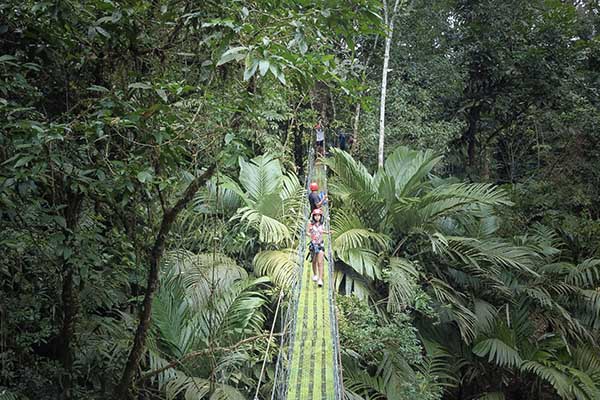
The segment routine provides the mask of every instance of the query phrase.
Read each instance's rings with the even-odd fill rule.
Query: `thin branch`
[[[231,346],[227,347],[223,347],[209,348],[194,352],[188,354],[178,359],[173,361],[162,367],[152,371],[148,372],[143,375],[138,379],[138,383],[157,375],[164,371],[175,367],[185,362],[195,358],[206,354],[210,352],[230,352],[243,345],[257,340],[262,338],[269,337],[269,334],[264,334],[244,339],[238,342]],[[271,335],[274,336],[280,336],[283,334],[281,333]]]

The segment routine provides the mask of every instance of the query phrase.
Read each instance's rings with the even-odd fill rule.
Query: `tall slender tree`
[[[384,22],[387,30],[386,35],[381,84],[381,91],[379,127],[379,141],[378,162],[379,168],[383,167],[384,159],[385,118],[385,112],[388,70],[391,46],[391,42],[393,37],[394,25],[394,21],[400,4],[400,0],[394,0],[394,4],[390,14],[390,12],[387,0],[382,0],[383,6]]]

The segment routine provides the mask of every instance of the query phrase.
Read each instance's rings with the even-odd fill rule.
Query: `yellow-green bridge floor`
[[[330,236],[324,234],[325,244],[325,253],[323,286],[319,288],[312,278],[313,274],[310,256],[305,258],[301,278],[302,279],[298,298],[295,332],[292,344],[292,351],[286,400],[333,400],[338,398],[335,382],[337,355],[334,349],[334,341],[338,339],[334,336],[331,318],[336,318],[330,307],[333,285],[330,284],[328,252]],[[322,169],[318,167],[316,173],[321,188],[325,188],[325,181]],[[307,244],[305,255],[309,252]]]

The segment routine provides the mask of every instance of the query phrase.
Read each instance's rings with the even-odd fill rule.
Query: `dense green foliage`
[[[381,0],[136,1],[7,1],[0,3],[0,255],[0,399],[202,398],[236,399],[253,397],[280,288],[287,294],[297,278],[294,253],[299,243],[305,194],[303,186],[315,121],[323,119],[329,144],[341,129],[356,139],[348,152],[332,149],[324,162],[329,168],[334,250],[346,395],[353,399],[600,399],[600,291],[600,163],[599,117],[600,7],[588,0],[454,0],[401,2],[392,40],[387,96],[385,166],[377,170],[378,107],[385,27],[381,24]],[[270,348],[260,396],[269,399],[277,346]]]
[[[442,387],[436,383],[438,376],[429,363],[423,356],[423,350],[418,338],[416,329],[409,322],[408,316],[403,313],[395,313],[389,318],[378,317],[366,303],[353,296],[338,297],[338,305],[341,311],[339,319],[340,329],[340,339],[344,345],[344,373],[348,382],[346,389],[347,395],[351,398],[368,397],[374,393],[396,399],[413,399],[426,400],[439,398]],[[376,373],[380,364],[387,369],[382,373]]]

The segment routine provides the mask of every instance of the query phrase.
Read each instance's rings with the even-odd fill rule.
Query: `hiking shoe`
[[[315,283],[318,279],[318,276],[317,275],[313,275],[312,279]]]
[[[317,284],[318,284],[319,287],[322,287],[323,285],[323,281],[320,279],[319,279]]]

